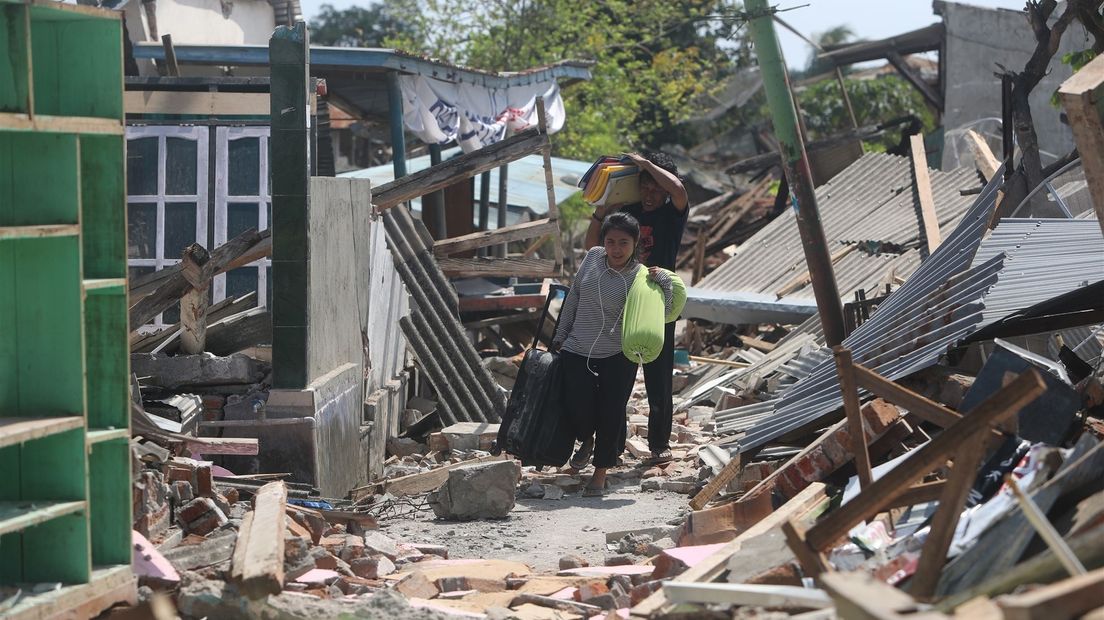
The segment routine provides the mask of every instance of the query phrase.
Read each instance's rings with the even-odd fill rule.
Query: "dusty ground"
[[[619,554],[606,548],[605,533],[663,526],[686,512],[688,496],[662,491],[640,491],[639,482],[622,484],[601,498],[583,497],[578,493],[569,493],[559,500],[523,498],[520,494],[511,515],[504,520],[461,522],[435,520],[431,511],[421,513],[415,518],[383,519],[380,524],[382,533],[401,540],[445,545],[449,547],[450,558],[489,558],[513,560],[526,563],[537,572],[557,571],[559,558],[567,554],[579,555],[593,565],[602,565],[606,557]]]

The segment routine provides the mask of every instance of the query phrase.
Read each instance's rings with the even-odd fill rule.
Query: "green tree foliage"
[[[925,133],[935,128],[935,117],[918,91],[897,75],[887,75],[874,79],[862,80],[844,79],[859,125],[869,125],[885,122],[901,116],[914,115],[922,121]],[[806,126],[813,139],[825,138],[850,129],[850,123],[837,80],[825,79],[799,93],[798,100],[805,117]],[[884,137],[883,147],[893,146],[898,141],[899,135],[891,134]]]
[[[394,11],[394,5],[389,2],[372,4],[366,7],[351,7],[340,11],[329,4],[321,5],[318,16],[310,22],[310,37],[313,44],[319,45],[349,47],[382,47],[386,38],[401,36],[412,31],[413,25]]]
[[[569,59],[593,61],[592,80],[571,85],[563,90],[569,120],[555,141],[557,155],[582,159],[652,144],[670,138],[665,132],[692,113],[691,101],[720,82],[739,48],[721,44],[734,33],[734,22],[709,18],[736,7],[728,0],[612,0],[585,4],[572,0],[499,0],[491,3],[473,0],[388,0],[403,10],[394,14],[413,16],[411,30],[386,39],[388,45],[449,59],[460,64],[491,71],[516,71]]]

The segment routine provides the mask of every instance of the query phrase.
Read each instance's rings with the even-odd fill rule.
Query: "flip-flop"
[[[608,489],[602,488],[585,488],[582,493],[582,497],[600,497],[606,495]]]
[[[665,463],[669,462],[673,460],[673,453],[668,449],[657,453],[653,452],[651,457],[648,462],[653,465]]]

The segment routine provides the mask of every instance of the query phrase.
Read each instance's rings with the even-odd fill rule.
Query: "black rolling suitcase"
[[[525,465],[562,467],[570,458],[574,444],[574,431],[563,405],[562,374],[560,354],[536,348],[550,304],[559,291],[567,292],[567,286],[553,285],[538,323],[532,347],[525,354],[504,414],[493,452],[498,454],[504,451],[515,456]]]

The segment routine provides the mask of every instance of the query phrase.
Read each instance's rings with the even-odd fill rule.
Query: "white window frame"
[[[128,267],[155,267],[155,272],[178,263],[180,258],[165,257],[165,203],[194,202],[196,206],[196,223],[195,240],[206,246],[208,235],[208,128],[200,126],[177,126],[157,125],[153,126],[127,126],[125,137],[127,141],[152,137],[158,137],[157,195],[127,195],[128,210],[131,203],[156,203],[156,229],[155,256],[151,258],[127,258]],[[196,195],[166,195],[167,138],[182,138],[197,142],[197,169]],[[143,327],[160,329],[167,326],[164,322],[162,314],[158,314],[151,323]]]
[[[254,126],[250,127],[216,127],[216,153],[214,219],[214,247],[218,247],[228,241],[228,203],[254,203],[258,210],[258,230],[264,230],[269,227],[267,206],[272,201],[268,166],[269,158],[268,154],[270,131],[269,126]],[[259,178],[257,195],[230,196],[228,184],[228,154],[230,141],[243,138],[259,138]],[[267,301],[267,268],[271,266],[271,258],[263,258],[245,265],[258,270],[257,285],[257,305],[265,308]],[[213,302],[222,301],[226,296],[226,274],[220,274],[213,279]]]

